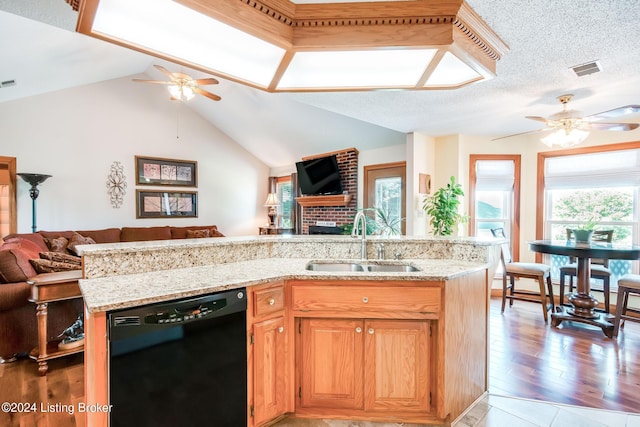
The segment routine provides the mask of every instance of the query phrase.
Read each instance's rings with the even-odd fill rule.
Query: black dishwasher
[[[209,295],[109,312],[109,393],[111,406],[110,427],[143,426],[190,426],[243,427],[247,425],[246,289],[236,289]]]

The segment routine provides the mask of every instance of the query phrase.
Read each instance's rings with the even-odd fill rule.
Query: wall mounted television
[[[342,194],[343,188],[336,155],[332,155],[324,157],[298,162],[296,164],[300,189],[302,194],[311,196],[315,195],[338,194]]]

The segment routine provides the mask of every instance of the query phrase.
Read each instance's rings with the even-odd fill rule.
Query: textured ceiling
[[[270,94],[223,80],[216,90],[224,98],[218,104],[200,97],[188,103],[191,107],[272,167],[290,164],[304,155],[357,145],[361,150],[404,142],[404,133],[415,131],[434,136],[457,134],[501,136],[538,129],[541,125],[523,116],[547,116],[560,110],[556,97],[565,93],[575,94],[572,107],[588,115],[627,104],[640,104],[640,44],[637,39],[640,5],[639,0],[508,0],[468,0],[469,4],[511,48],[497,64],[497,78],[453,91],[386,91],[343,93]],[[0,89],[0,102],[79,85],[143,73],[155,78],[162,78],[151,65],[157,63],[178,72],[178,66],[71,32],[75,24],[75,14],[63,0],[0,0],[0,18],[0,48],[4,54],[0,66],[0,81],[16,78],[18,85]],[[602,72],[578,78],[569,67],[599,59]],[[205,77],[203,73],[193,72],[194,77]],[[638,130],[630,133],[640,139]]]

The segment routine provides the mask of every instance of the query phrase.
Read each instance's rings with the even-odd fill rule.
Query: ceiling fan
[[[546,127],[542,129],[506,136],[494,139],[495,140],[506,138],[513,136],[534,133],[540,133],[544,132],[554,134],[562,137],[563,133],[567,138],[571,135],[581,135],[583,141],[591,130],[626,131],[634,130],[640,126],[638,123],[624,123],[600,122],[600,120],[619,117],[640,112],[640,105],[630,105],[621,107],[584,117],[580,111],[568,109],[568,104],[574,95],[566,94],[557,98],[563,106],[562,111],[554,114],[546,118],[538,116],[525,116],[529,119],[544,123]],[[553,143],[559,145],[566,145],[568,144]]]
[[[190,76],[186,74],[178,72],[173,73],[158,64],[153,66],[167,76],[170,80],[167,81],[155,80],[133,79],[134,82],[138,82],[160,84],[167,85],[170,93],[172,100],[189,100],[196,94],[202,95],[212,100],[217,101],[221,100],[221,97],[199,87],[199,86],[217,84],[220,82],[213,78],[194,79]]]

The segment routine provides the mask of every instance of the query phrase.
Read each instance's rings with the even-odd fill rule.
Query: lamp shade
[[[541,141],[546,145],[550,147],[557,146],[567,148],[578,144],[582,142],[589,136],[589,132],[584,130],[576,129],[572,129],[568,132],[564,129],[559,129],[542,138]]]
[[[21,177],[21,178],[32,186],[35,187],[42,183],[52,175],[41,174],[27,173],[17,173],[17,175]]]
[[[264,205],[265,206],[278,206],[279,204],[279,200],[276,193],[269,193]]]

